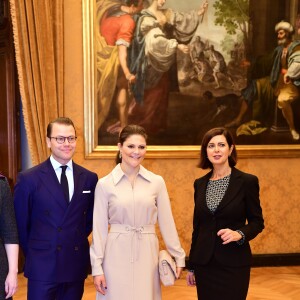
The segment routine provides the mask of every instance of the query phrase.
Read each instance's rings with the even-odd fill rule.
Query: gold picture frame
[[[84,78],[84,126],[85,148],[85,157],[88,159],[110,159],[115,157],[117,149],[117,145],[99,145],[96,122],[97,118],[97,105],[96,100],[97,96],[96,81],[96,58],[95,60],[96,47],[95,34],[96,26],[95,22],[96,16],[95,8],[96,4],[96,0],[82,0],[83,29],[83,56]],[[238,145],[237,149],[240,157],[254,157],[258,158],[269,157],[300,157],[300,144],[279,144],[277,145]],[[182,145],[178,146],[162,145],[149,145],[147,148],[147,157],[152,158],[199,158],[200,145]],[[296,17],[295,11],[299,11],[298,0],[292,0],[290,6],[290,16],[294,21]]]

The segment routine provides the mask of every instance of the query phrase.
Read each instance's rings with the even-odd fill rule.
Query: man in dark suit
[[[44,162],[19,174],[15,188],[14,197],[15,209],[21,247],[25,257],[25,265],[24,274],[28,279],[28,300],[78,300],[82,298],[84,287],[84,281],[87,276],[90,262],[88,237],[92,229],[92,220],[94,201],[94,191],[98,178],[96,174],[76,164],[72,160],[76,146],[76,131],[73,122],[68,118],[58,118],[47,125],[47,145],[51,150],[51,156]]]

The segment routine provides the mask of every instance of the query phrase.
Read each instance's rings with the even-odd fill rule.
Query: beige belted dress
[[[185,253],[180,244],[172,214],[170,202],[165,183],[162,177],[151,172],[141,166],[133,187],[119,165],[117,165],[110,174],[98,181],[95,193],[95,198],[93,232],[93,238],[90,252],[92,267],[92,275],[105,275],[107,285],[106,296],[97,293],[97,299],[116,300],[161,300],[161,292],[158,269],[158,259],[159,245],[154,226],[157,222],[166,246],[168,250],[175,259],[178,266],[185,267]]]

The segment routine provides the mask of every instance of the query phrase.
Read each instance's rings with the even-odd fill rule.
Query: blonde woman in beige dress
[[[97,291],[96,299],[117,300],[161,300],[161,291],[158,268],[158,259],[159,245],[155,230],[155,224],[158,222],[161,233],[167,249],[176,261],[178,278],[185,264],[185,253],[180,244],[172,214],[170,202],[165,183],[162,177],[147,170],[141,165],[146,153],[146,143],[147,135],[142,127],[135,125],[128,125],[121,131],[118,145],[121,162],[106,176],[98,181],[95,193],[95,198],[93,232],[93,240],[90,251],[94,284]]]

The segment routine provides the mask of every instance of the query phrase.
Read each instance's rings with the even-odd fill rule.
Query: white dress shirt
[[[74,184],[73,171],[73,167],[72,160],[71,160],[65,165],[67,165],[66,172],[66,176],[68,180],[69,194],[69,200],[70,202],[74,193]],[[61,170],[61,168],[62,164],[55,160],[51,154],[50,159],[50,161],[54,169],[59,182],[61,181],[62,168]]]

